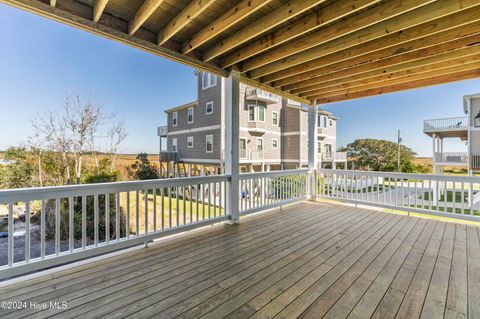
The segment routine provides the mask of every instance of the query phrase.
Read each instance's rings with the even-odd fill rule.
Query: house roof
[[[60,22],[202,70],[225,76],[233,69],[239,71],[243,82],[310,105],[339,101],[467,79],[480,76],[480,0],[384,0],[206,0],[202,1],[188,0],[0,0],[2,2]]]
[[[168,113],[169,113],[185,109],[192,107],[194,107],[198,106],[198,101],[194,101],[178,106],[167,109],[163,112]]]

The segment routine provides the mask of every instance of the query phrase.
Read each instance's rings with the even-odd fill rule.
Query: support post
[[[225,174],[230,176],[230,180],[227,185],[228,189],[227,213],[229,218],[228,223],[233,224],[239,224],[239,203],[240,199],[239,192],[239,166],[239,129],[240,125],[239,121],[240,109],[240,73],[237,71],[232,71],[225,82],[225,167]]]
[[[313,102],[308,111],[308,160],[309,176],[311,180],[309,184],[309,200],[316,201],[317,189],[316,158],[317,154],[316,147],[317,141],[317,119],[316,121],[317,113],[317,109],[316,102]]]

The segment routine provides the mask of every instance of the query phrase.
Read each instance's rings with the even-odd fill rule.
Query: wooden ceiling
[[[480,0],[175,0],[0,0],[5,3],[188,65],[224,76],[232,69],[241,71],[242,81],[305,103],[326,103],[480,77]]]

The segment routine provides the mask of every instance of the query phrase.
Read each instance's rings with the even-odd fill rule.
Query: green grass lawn
[[[454,197],[456,203],[461,203],[462,201],[466,202],[468,199],[468,191],[464,191],[463,194],[459,191],[455,191],[455,198],[453,192],[454,191],[451,191],[447,190],[447,202],[452,203]],[[430,192],[425,192],[423,197],[426,201],[430,200]],[[444,202],[445,200],[445,194],[443,194],[439,197],[439,201]]]
[[[156,224],[157,230],[162,229],[162,224],[164,229],[180,226],[194,222],[200,221],[224,215],[224,208],[213,205],[213,196],[211,205],[209,207],[207,199],[205,203],[199,202],[197,207],[197,202],[192,199],[192,206],[189,199],[184,200],[179,195],[178,206],[176,197],[172,197],[170,202],[168,196],[163,196],[163,225],[162,222],[162,195],[156,195],[156,213],[157,211]],[[133,235],[136,231],[136,218],[137,213],[136,192],[130,192],[130,229]],[[139,193],[139,207],[138,211],[139,227],[140,234],[144,233],[145,229],[145,198],[143,193]],[[148,229],[150,233],[154,228],[154,197],[152,193],[148,193]],[[122,193],[120,197],[120,205],[126,213],[127,210],[127,201],[126,194]]]

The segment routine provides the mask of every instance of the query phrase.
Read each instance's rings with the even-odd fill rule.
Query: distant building
[[[471,175],[474,170],[480,170],[480,94],[464,95],[463,102],[463,110],[466,116],[437,119],[424,120],[424,133],[432,137],[433,163],[433,174],[443,174],[445,166],[462,166],[466,168]],[[443,140],[446,138],[456,138],[465,143],[466,152],[448,152],[444,150],[444,145]]]
[[[242,172],[265,171],[306,167],[308,163],[307,141],[308,137],[308,106],[303,106],[298,102],[278,96],[260,89],[241,84],[240,89],[240,163]],[[225,136],[224,116],[225,112],[224,89],[224,79],[204,72],[197,72],[198,82],[198,100],[166,110],[168,121],[168,125],[157,128],[160,139],[160,161],[211,165],[222,168],[224,162]],[[336,117],[328,111],[317,109],[317,167],[334,166],[339,162],[346,163],[346,154],[336,152]]]

